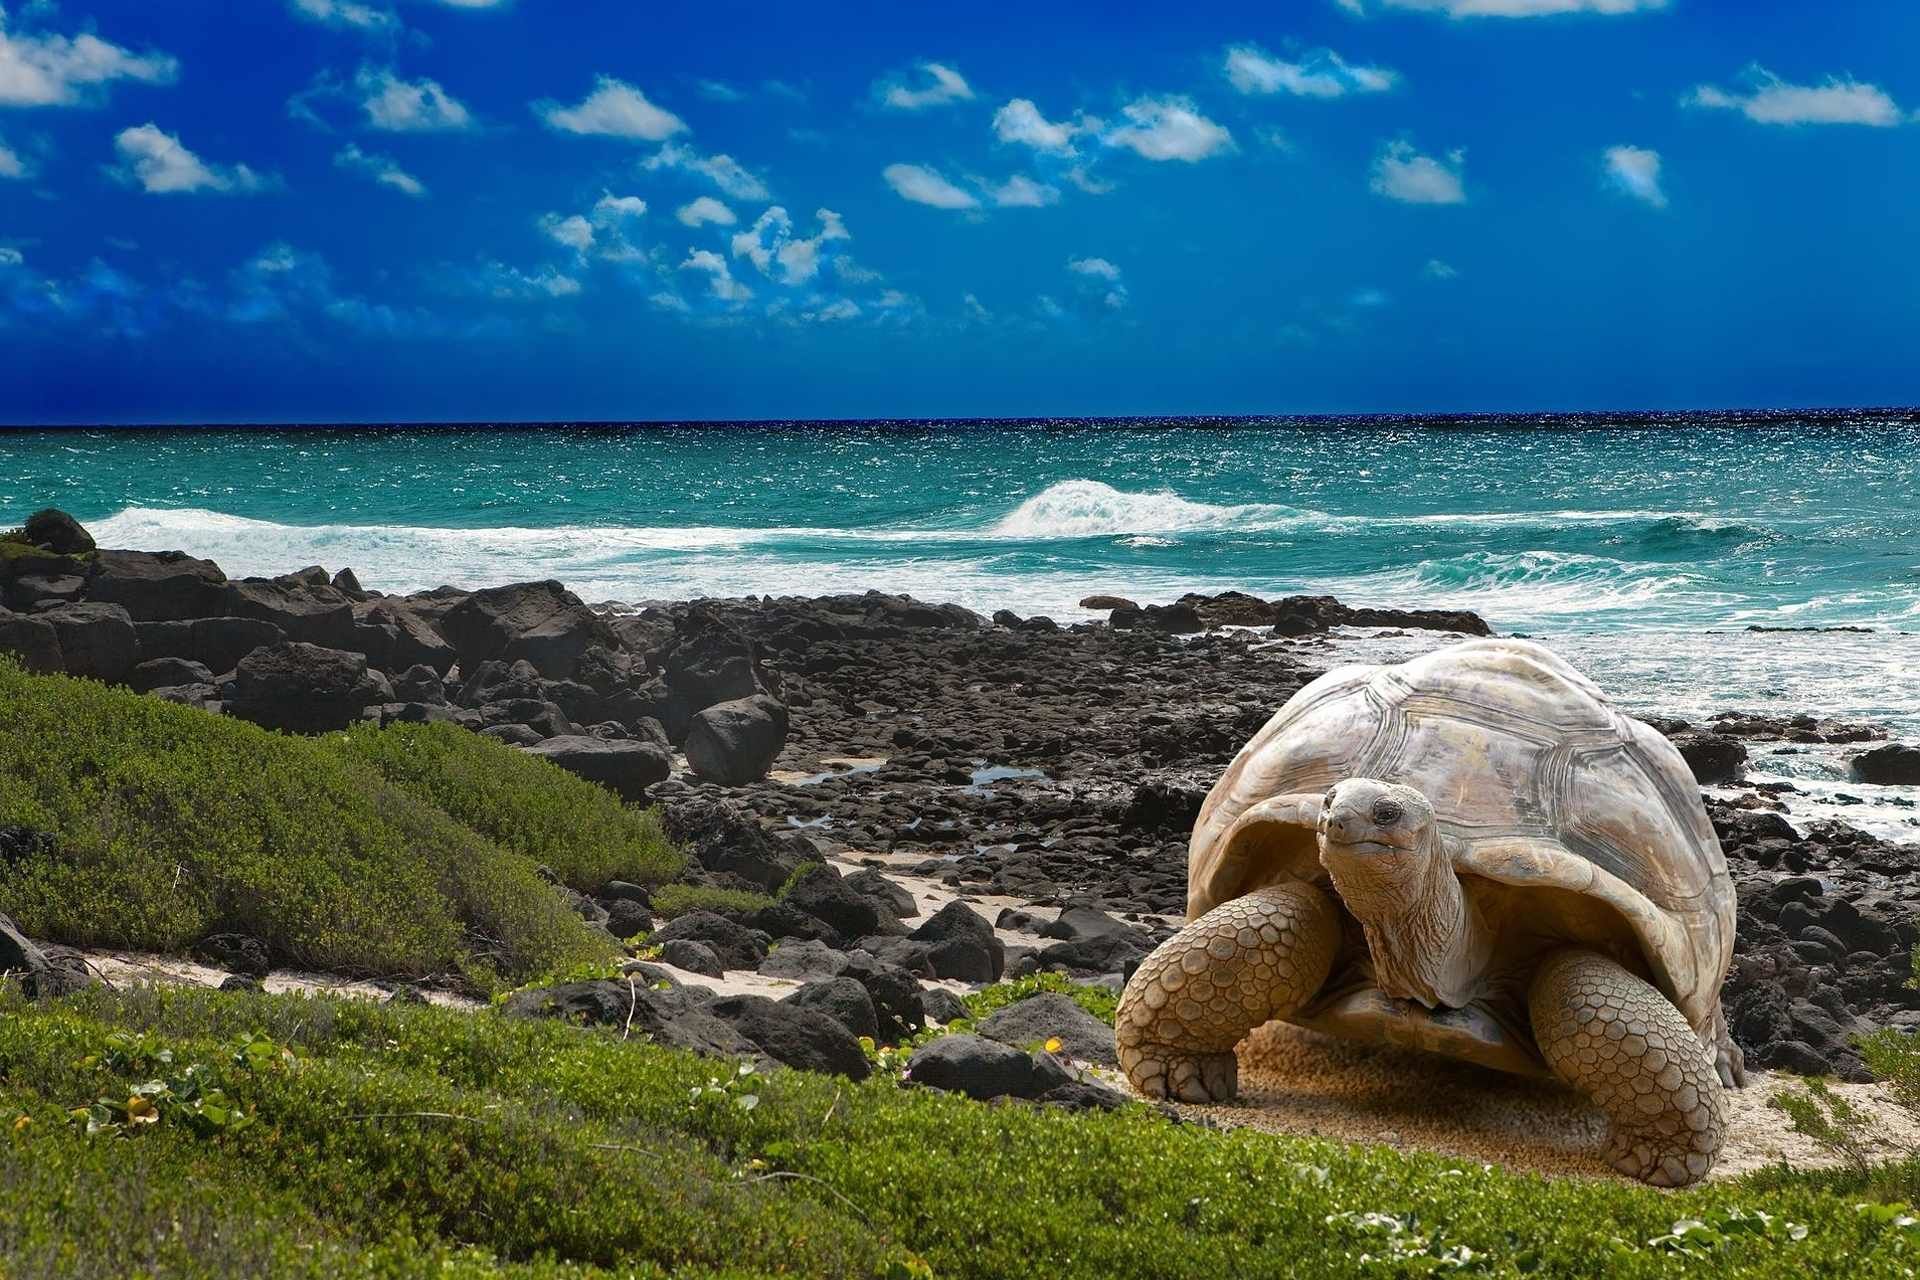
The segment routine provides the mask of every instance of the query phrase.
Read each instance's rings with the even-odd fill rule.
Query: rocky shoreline
[[[1110,610],[1107,622],[1069,625],[879,594],[702,601],[620,609],[590,608],[557,582],[388,596],[362,588],[350,570],[307,569],[272,579],[228,580],[215,564],[176,552],[105,550],[60,513],[43,513],[0,547],[0,645],[31,669],[84,675],[298,733],[338,729],[360,720],[454,722],[536,753],[633,798],[655,800],[698,861],[697,884],[768,893],[806,862],[871,863],[871,873],[812,872],[779,903],[744,919],[684,917],[654,934],[758,967],[771,940],[818,944],[829,983],[864,949],[872,960],[868,995],[886,986],[885,971],[978,982],[1045,969],[1117,984],[1184,905],[1186,837],[1204,794],[1232,755],[1291,693],[1342,658],[1342,627],[1420,629],[1436,644],[1489,629],[1471,613],[1358,609],[1322,596],[1266,601],[1234,592],[1142,608],[1118,597],[1084,604]],[[1734,1034],[1755,1065],[1865,1079],[1852,1037],[1881,1027],[1920,1028],[1920,993],[1908,988],[1909,953],[1920,938],[1920,846],[1889,844],[1838,822],[1793,826],[1790,795],[1738,789],[1748,741],[1858,742],[1862,779],[1898,785],[1920,781],[1920,753],[1874,726],[1732,715],[1704,724],[1659,720],[1703,783],[1723,789],[1708,805],[1740,890],[1739,942],[1725,997]],[[891,883],[880,867],[931,878],[964,895],[1019,899],[1026,916],[998,922],[1037,938],[1015,947],[957,917],[908,932],[883,908]],[[580,904],[590,920],[638,910],[617,900]]]

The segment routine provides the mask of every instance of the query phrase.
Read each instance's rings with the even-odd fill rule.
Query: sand
[[[1607,1135],[1606,1119],[1580,1095],[1552,1082],[1530,1080],[1431,1056],[1344,1042],[1281,1024],[1270,1024],[1241,1045],[1241,1097],[1232,1105],[1178,1105],[1178,1111],[1225,1126],[1418,1150],[1550,1175],[1618,1177],[1601,1158]],[[1782,1161],[1801,1168],[1830,1167],[1842,1160],[1793,1130],[1786,1116],[1768,1105],[1769,1097],[1800,1082],[1790,1075],[1752,1071],[1746,1088],[1729,1092],[1729,1134],[1710,1179],[1728,1179]],[[1876,1158],[1920,1149],[1920,1121],[1897,1103],[1888,1085],[1833,1084],[1835,1091],[1872,1117]]]

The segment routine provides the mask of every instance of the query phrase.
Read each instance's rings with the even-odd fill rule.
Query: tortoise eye
[[[1389,826],[1400,820],[1405,815],[1401,805],[1389,799],[1380,799],[1374,804],[1371,815],[1374,823],[1380,826]]]

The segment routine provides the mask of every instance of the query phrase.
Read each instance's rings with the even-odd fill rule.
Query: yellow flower
[[[1058,1037],[1051,1037],[1044,1043],[1044,1049],[1050,1053],[1059,1053],[1063,1047],[1063,1041]]]
[[[159,1119],[159,1111],[150,1099],[137,1095],[129,1097],[127,1105],[128,1122],[134,1124],[150,1124],[157,1123]]]
[[[17,1133],[23,1131],[32,1124],[32,1116],[23,1113],[17,1117],[13,1125],[13,1130]]]

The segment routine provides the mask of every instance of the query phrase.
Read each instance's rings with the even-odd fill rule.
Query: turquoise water
[[[1730,708],[1866,716],[1920,741],[1920,412],[1864,413],[1233,423],[760,424],[702,428],[0,432],[0,523],[57,504],[83,518],[105,545],[189,550],[239,575],[350,565],[370,588],[398,590],[558,577],[593,602],[880,589],[1078,621],[1077,600],[1096,591],[1161,602],[1186,591],[1329,592],[1362,604],[1475,608],[1499,630],[1528,632],[1558,647],[1632,709],[1699,716]],[[1897,791],[1848,783],[1842,751],[1766,750],[1755,774],[1796,783],[1795,820],[1828,813],[1911,839],[1916,812]],[[1365,656],[1394,660],[1439,640],[1431,635],[1356,641]],[[1750,626],[1874,626],[1874,634],[1747,633]]]
[[[1852,413],[1751,422],[1710,415],[1667,417],[1657,426],[1575,426],[1534,418],[1437,429],[1409,420],[1197,428],[1174,425],[742,426],[693,429],[563,430],[47,432],[0,436],[0,520],[56,502],[97,527],[107,543],[186,548],[240,573],[278,572],[302,563],[351,564],[367,584],[396,589],[559,576],[590,599],[639,600],[713,594],[886,588],[983,607],[1076,616],[1075,601],[1096,590],[1164,600],[1185,590],[1328,591],[1368,603],[1475,607],[1502,629],[1854,624],[1920,628],[1920,415]]]

